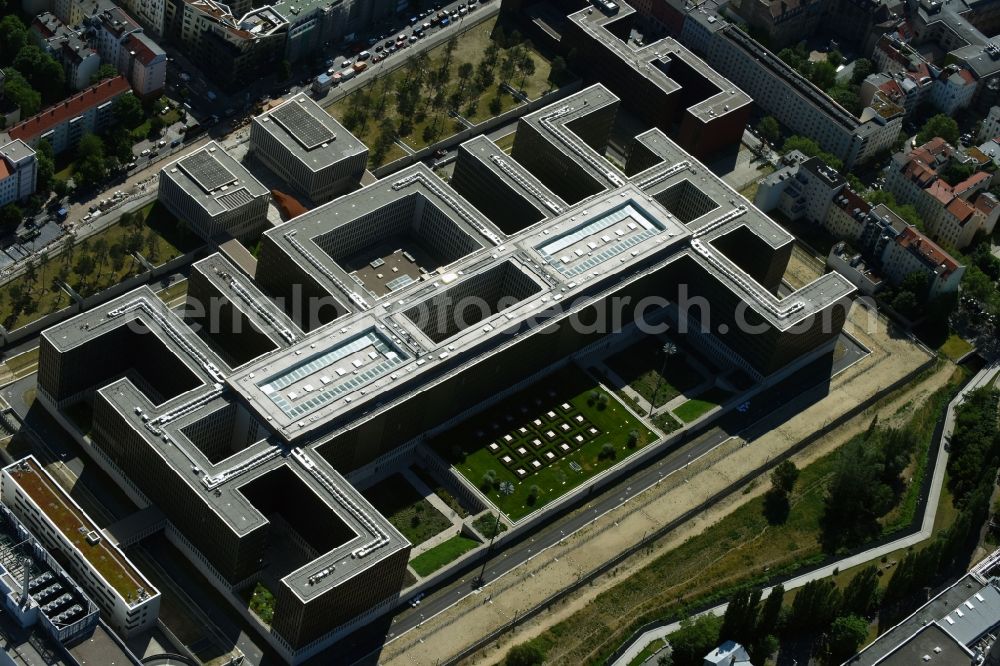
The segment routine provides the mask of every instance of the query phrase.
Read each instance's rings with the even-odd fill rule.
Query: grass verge
[[[593,602],[544,632],[533,642],[545,650],[547,664],[601,663],[637,628],[653,620],[683,616],[685,608],[713,604],[721,601],[738,588],[788,576],[823,559],[820,520],[823,515],[827,486],[836,469],[839,449],[802,468],[790,500],[791,509],[785,523],[770,525],[764,513],[764,496],[754,498],[700,533],[662,555],[595,598]],[[939,416],[938,406],[952,397],[959,387],[954,379],[951,385],[942,389],[914,409],[911,422],[930,441],[934,429],[925,427]],[[950,506],[949,496],[943,495],[939,514]],[[919,447],[913,457],[926,456],[928,446]],[[949,521],[935,522],[936,529],[947,528]],[[896,503],[906,502],[905,496]]]
[[[479,541],[460,535],[458,535],[426,551],[412,560],[409,564],[417,574],[424,577],[450,563],[479,545]]]
[[[729,393],[715,387],[712,387],[696,398],[686,401],[674,410],[674,414],[685,423],[690,423],[716,407],[724,401]]]

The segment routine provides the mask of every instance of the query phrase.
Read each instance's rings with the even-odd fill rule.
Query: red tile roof
[[[853,211],[858,208],[861,213],[867,214],[872,207],[868,203],[850,188],[846,187],[834,198],[834,204],[841,208],[849,215],[853,215]]]
[[[12,172],[9,169],[4,159],[0,159],[0,180],[3,180],[10,176]]]
[[[130,89],[129,82],[121,75],[114,78],[103,81],[85,90],[57,105],[50,107],[12,127],[7,133],[13,139],[21,139],[27,143],[49,130],[79,115],[85,111],[113,99]]]
[[[973,189],[984,181],[992,177],[989,173],[982,171],[978,172],[974,173],[964,180],[954,185],[953,190],[959,195],[969,190]]]
[[[135,53],[137,59],[144,65],[148,66],[156,56],[144,41],[138,38],[135,34],[131,34],[126,43],[126,48]]]
[[[940,277],[946,277],[960,266],[958,262],[940,247],[913,227],[907,227],[895,240],[901,247],[909,249],[922,258],[930,265],[944,269]]]
[[[960,220],[965,221],[974,213],[974,208],[969,203],[962,199],[955,197],[945,208],[953,215]]]
[[[955,198],[954,193],[950,185],[942,180],[938,179],[925,188],[926,192],[942,204],[946,205]]]

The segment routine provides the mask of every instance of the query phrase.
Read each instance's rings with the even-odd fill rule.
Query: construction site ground
[[[385,664],[427,664],[446,660],[578,578],[734,482],[738,478],[784,452],[815,431],[930,360],[932,354],[905,337],[891,332],[888,323],[855,303],[849,314],[846,330],[872,352],[833,379],[827,396],[749,444],[738,438],[729,439],[708,454],[580,530],[498,580],[384,646],[379,662]],[[612,575],[600,578],[471,658],[469,663],[499,663],[509,646],[528,640],[582,608],[599,593],[765,490],[768,484],[758,484],[748,493],[735,492],[623,563]],[[945,385],[954,368],[950,364],[938,368],[872,406],[794,456],[793,460],[800,467],[830,452],[868,426],[875,414],[889,419],[904,405]],[[573,637],[566,636],[567,644],[573,644]]]

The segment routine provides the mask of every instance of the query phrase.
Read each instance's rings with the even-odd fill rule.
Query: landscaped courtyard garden
[[[394,474],[363,492],[364,497],[381,513],[415,546],[424,542],[443,531],[451,527],[451,522],[426,499],[420,495],[402,475]]]
[[[645,427],[614,397],[578,368],[572,365],[554,373],[434,439],[430,445],[482,492],[512,520],[518,520],[621,461],[635,451],[655,441],[658,436]]]
[[[646,336],[636,343],[605,359],[605,365],[615,373],[646,400],[653,403],[654,407],[660,407],[679,395],[695,387],[705,379],[687,360],[686,351],[680,348],[664,362],[663,340],[655,336]]]

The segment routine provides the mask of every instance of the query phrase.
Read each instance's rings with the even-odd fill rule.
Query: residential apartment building
[[[918,51],[902,40],[898,32],[880,37],[872,54],[872,60],[880,72],[869,75],[861,85],[861,103],[868,104],[876,91],[881,91],[905,108],[908,115],[926,102],[942,113],[952,115],[958,111],[971,105],[978,88],[978,81],[969,69],[953,64],[942,67],[929,62]]]
[[[101,58],[82,36],[64,24],[60,19],[50,12],[45,12],[35,17],[30,26],[30,32],[36,44],[62,65],[65,72],[67,85],[73,90],[80,90],[89,86],[101,63]]]
[[[167,57],[165,51],[144,32],[141,26],[119,7],[112,7],[86,18],[87,25],[93,30],[93,39],[99,54],[104,61],[113,65],[119,73],[127,78],[135,93],[143,99],[149,99],[158,96],[165,89],[166,81]]]
[[[163,167],[159,174],[159,199],[165,207],[180,219],[186,220],[195,232],[207,240],[230,236],[243,240],[253,237],[267,228],[267,211],[270,193],[249,171],[216,143],[212,142],[200,150],[189,154]]]
[[[793,221],[803,219],[813,224],[822,225],[827,218],[831,204],[837,194],[847,186],[847,180],[834,169],[817,157],[809,158],[798,151],[793,151],[783,158],[785,165],[762,180],[755,196],[754,204],[764,212],[779,210],[784,216]]]
[[[983,120],[978,136],[980,140],[987,140],[1000,138],[1000,106],[992,106]]]
[[[24,201],[36,191],[37,167],[37,161],[35,152],[21,140],[9,140],[5,134],[0,133],[0,207],[9,203]]]
[[[166,5],[165,0],[122,0],[123,7],[143,25],[147,29],[155,36],[163,36],[165,24],[165,9]]]
[[[204,72],[221,87],[231,89],[255,79],[262,69],[283,58],[289,22],[271,6],[265,6],[242,15],[232,13],[229,6],[210,0],[171,0],[167,6],[167,33],[169,38],[180,45],[188,56],[202,62],[210,62],[214,64]]]
[[[977,232],[992,233],[1000,212],[996,198],[987,191],[992,181],[992,175],[985,171],[976,171],[960,182],[950,184],[942,176],[948,164],[955,160],[972,161],[961,156],[944,139],[936,138],[909,152],[900,152],[895,155],[886,175],[886,188],[893,193],[899,203],[912,204],[925,222],[928,235],[939,242],[958,249],[969,246]]]
[[[73,574],[107,616],[112,627],[125,638],[135,636],[155,626],[160,604],[160,593],[108,537],[75,501],[51,476],[32,455],[6,466],[0,474],[0,494],[5,505],[49,547],[60,551]]]
[[[965,267],[915,227],[909,224],[882,203],[855,217],[857,232],[851,242],[852,250],[843,242],[834,247],[828,258],[828,264],[846,277],[862,291],[871,295],[886,284],[899,285],[912,273],[924,274],[927,279],[927,293],[917,295],[930,298],[957,293]]]
[[[254,118],[251,127],[249,151],[290,186],[309,197],[313,202],[322,203],[357,187],[366,168],[369,149],[307,95],[301,94]]]
[[[312,55],[325,44],[354,40],[356,35],[397,12],[397,3],[393,0],[310,0],[280,1],[255,9],[249,0],[233,3],[224,3],[213,0],[165,0],[163,7],[163,35],[183,47],[187,56],[196,61],[213,63],[204,72],[219,85],[229,89],[236,88],[257,77],[261,68],[282,60],[293,62]]]
[[[820,31],[822,36],[848,42],[863,51],[884,29],[893,16],[890,6],[875,0],[736,0],[729,4],[730,10],[746,22],[750,27],[767,35],[769,44],[776,50],[799,43]]]
[[[847,168],[865,161],[892,146],[900,133],[905,110],[887,99],[876,99],[864,109],[860,118],[854,116],[771,52],[733,25],[724,25],[715,31],[705,57],[709,64],[749,94],[758,106],[796,133],[812,138],[825,150],[839,157]]]
[[[38,114],[20,122],[9,129],[8,133],[12,139],[19,139],[34,149],[42,138],[48,141],[56,154],[75,147],[85,133],[99,133],[112,124],[114,118],[113,109],[114,101],[122,95],[131,93],[128,82],[122,75],[98,83],[56,105],[43,110]]]
[[[828,233],[839,240],[845,240],[854,245],[860,238],[865,219],[871,209],[871,205],[849,187],[845,187],[834,198],[828,210],[827,217],[823,224]]]

